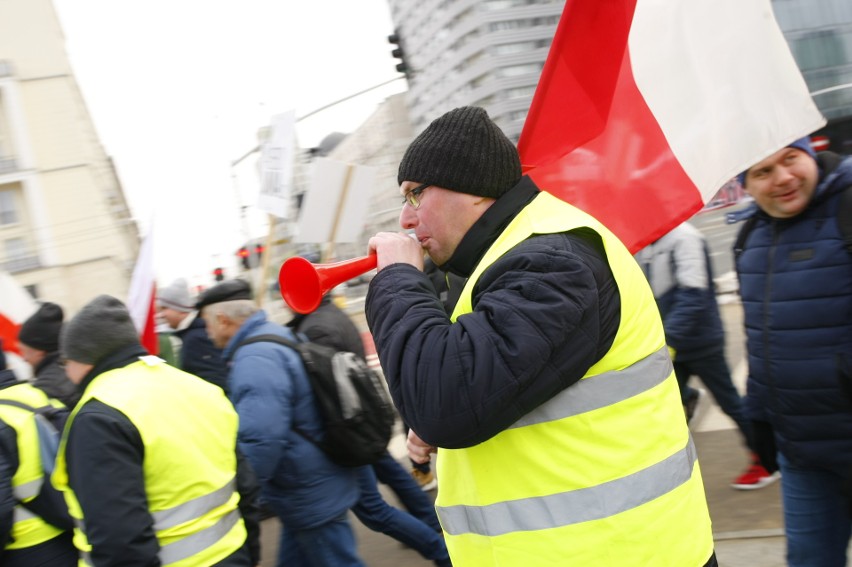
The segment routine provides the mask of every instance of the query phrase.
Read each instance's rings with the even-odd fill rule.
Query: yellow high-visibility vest
[[[146,494],[156,536],[160,545],[159,557],[162,564],[183,567],[214,564],[238,550],[246,540],[246,530],[238,508],[239,496],[236,490],[236,460],[237,414],[221,388],[170,366],[155,357],[142,357],[138,362],[99,375],[90,383],[69,419],[60,446],[55,470],[52,477],[55,486],[62,490],[76,524],[74,541],[82,556],[80,565],[89,565],[91,548],[85,534],[85,518],[72,488],[68,483],[66,451],[67,436],[79,411],[90,400],[95,399],[123,413],[138,430],[144,445],[144,473]]]
[[[713,552],[710,519],[695,450],[687,428],[657,306],[642,271],[620,241],[596,219],[543,191],[515,217],[486,253],[467,282],[451,318],[454,322],[472,311],[471,294],[480,275],[502,255],[532,235],[559,233],[582,227],[592,228],[601,238],[621,297],[620,326],[609,352],[588,371],[584,377],[489,440],[468,449],[439,449],[438,461],[439,490],[436,505],[452,561],[457,567],[508,566],[537,567],[579,565],[586,567],[642,566],[667,567],[703,567]]]
[[[13,512],[13,526],[10,540],[4,548],[11,550],[28,548],[50,540],[61,534],[62,530],[46,522],[19,503],[33,500],[40,493],[43,483],[49,481],[44,475],[40,452],[38,432],[33,413],[26,409],[0,404],[0,418],[16,431],[19,466],[12,479],[13,494],[18,501]],[[27,383],[22,383],[0,390],[0,398],[20,402],[35,408],[51,405],[63,407],[59,401],[52,402],[44,392]]]

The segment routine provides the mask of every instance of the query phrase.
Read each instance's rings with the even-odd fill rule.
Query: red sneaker
[[[780,478],[780,472],[769,473],[760,463],[756,457],[752,457],[752,462],[745,472],[735,479],[731,485],[733,489],[744,490],[752,490],[761,488],[769,485],[776,481]]]

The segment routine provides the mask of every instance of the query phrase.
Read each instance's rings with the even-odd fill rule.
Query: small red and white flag
[[[151,231],[142,242],[132,276],[128,295],[127,306],[140,337],[143,346],[150,354],[155,355],[159,353],[159,347],[155,321],[155,304],[156,284],[153,260],[153,237]]]
[[[0,340],[2,344],[2,350],[20,355],[17,338],[21,326],[37,309],[38,305],[31,295],[6,272],[0,271]]]
[[[698,211],[730,178],[789,143],[821,127],[826,123],[814,104],[782,34],[775,21],[770,0],[567,0],[518,145],[524,170],[544,189],[592,214],[611,229],[633,252],[652,242]]]

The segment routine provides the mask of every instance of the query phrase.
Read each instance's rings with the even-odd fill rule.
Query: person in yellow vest
[[[481,108],[462,106],[436,119],[411,143],[399,165],[398,179],[403,202],[399,224],[407,233],[379,233],[369,240],[369,249],[377,254],[378,274],[372,279],[366,301],[367,319],[394,402],[409,427],[409,455],[424,462],[438,446],[436,506],[454,566],[698,567],[717,565],[708,510],[695,449],[686,424],[658,310],[642,271],[622,243],[596,219],[543,191],[522,174],[517,149]],[[468,279],[451,315],[447,314],[422,268],[424,251],[443,270]]]
[[[25,382],[18,382],[13,372],[7,368],[0,343],[0,564],[4,567],[75,567],[78,562],[78,555],[71,539],[72,522],[61,496],[50,483],[41,460],[40,444],[34,413],[27,408],[41,408],[51,406],[67,411],[59,400],[51,401],[43,391]]]
[[[60,345],[68,378],[82,389],[82,397],[71,414],[62,437],[52,481],[63,492],[75,524],[74,541],[83,558],[81,564],[97,566],[248,566],[258,563],[257,527],[248,526],[256,541],[247,541],[247,524],[241,514],[240,501],[251,503],[258,489],[248,470],[238,469],[239,457],[236,450],[237,414],[221,389],[173,367],[156,357],[149,356],[139,343],[137,332],[125,305],[113,297],[102,295],[89,302],[62,330]]]

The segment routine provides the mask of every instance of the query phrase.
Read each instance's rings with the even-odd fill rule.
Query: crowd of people
[[[852,192],[852,159],[813,151],[806,139],[796,140],[745,170],[739,180],[754,201],[736,241],[735,262],[744,314],[748,368],[747,392],[742,397],[731,380],[706,243],[697,229],[685,223],[634,255],[601,222],[538,187],[522,170],[517,149],[481,108],[462,106],[437,118],[411,142],[398,168],[401,232],[379,232],[368,241],[378,265],[366,298],[365,313],[391,397],[406,430],[414,476],[388,452],[372,464],[349,468],[335,463],[322,448],[323,422],[307,371],[297,351],[259,336],[312,341],[365,357],[360,332],[345,313],[326,298],[317,310],[282,325],[270,320],[242,279],[224,281],[191,298],[185,279],[160,288],[157,298],[161,318],[171,330],[161,358],[144,350],[125,304],[112,296],[98,296],[66,322],[61,306],[45,302],[20,328],[17,349],[34,370],[32,382],[19,382],[0,356],[0,566],[259,565],[261,518],[275,515],[282,525],[276,560],[279,566],[334,567],[363,566],[349,516],[402,542],[438,566],[717,566],[711,523],[697,452],[688,427],[699,393],[688,382],[698,376],[741,433],[749,468],[732,483],[736,489],[757,489],[780,479],[790,566],[844,566],[852,529]],[[56,457],[46,458],[38,413],[25,408],[52,408],[66,413]],[[386,503],[379,482],[394,490],[405,510]],[[423,492],[438,483],[437,501]]]

